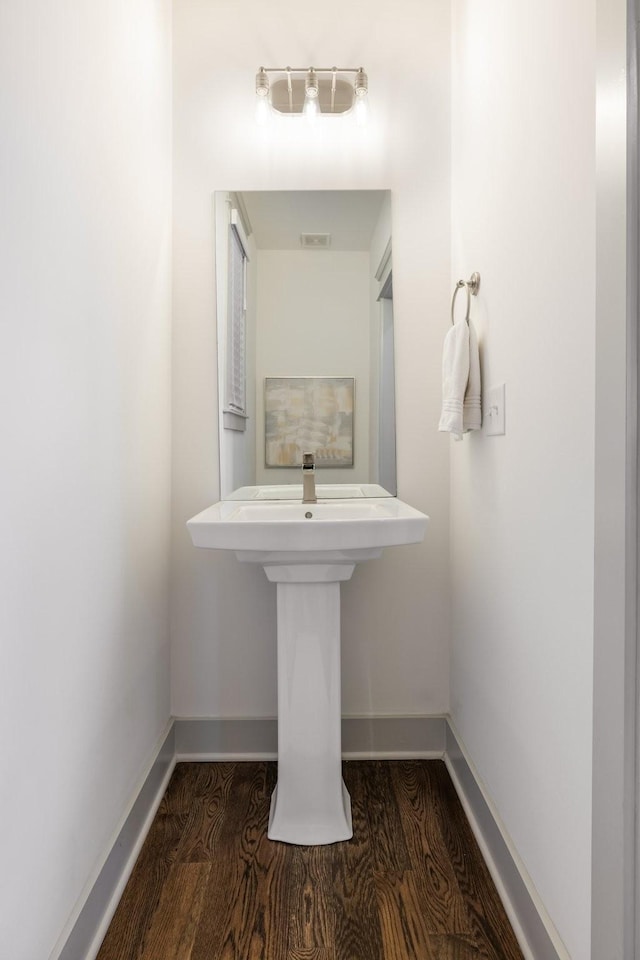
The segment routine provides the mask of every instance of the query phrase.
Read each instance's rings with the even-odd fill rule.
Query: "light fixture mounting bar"
[[[312,66],[302,67],[293,67],[288,66],[284,67],[260,67],[260,71],[267,73],[307,73],[311,68],[317,73],[326,73],[330,74],[335,71],[338,73],[357,73],[363,68],[359,67],[358,68],[352,67],[348,68],[340,67],[329,67],[325,68]]]

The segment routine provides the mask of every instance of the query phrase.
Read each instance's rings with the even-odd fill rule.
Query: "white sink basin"
[[[301,501],[303,494],[303,484],[294,484],[245,486],[235,490],[225,499],[246,501],[255,500],[284,500]],[[316,494],[319,500],[335,499],[372,498],[389,497],[390,493],[378,484],[316,484]]]
[[[239,554],[248,552],[252,555],[238,558],[261,562],[258,553],[269,554],[268,562],[276,562],[280,554],[283,562],[292,562],[291,553],[297,554],[296,563],[316,562],[320,559],[367,559],[378,555],[384,546],[414,543],[423,541],[428,517],[396,498],[385,498],[319,502],[315,504],[304,504],[299,501],[225,501],[214,504],[187,522],[194,545],[206,548],[230,549]]]
[[[272,796],[268,833],[269,839],[304,845],[334,843],[352,837],[350,799],[341,775],[340,634],[340,583],[349,579],[357,562],[378,557],[385,546],[422,542],[429,518],[396,498],[363,498],[356,500],[322,500],[315,504],[281,500],[274,502],[259,500],[218,502],[187,522],[193,542],[197,547],[234,550],[239,561],[261,563],[269,580],[277,584],[278,668],[278,784]]]

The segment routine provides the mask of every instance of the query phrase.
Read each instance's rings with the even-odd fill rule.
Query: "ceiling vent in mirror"
[[[309,233],[300,234],[300,243],[303,248],[316,249],[325,249],[331,246],[331,234]]]
[[[311,122],[319,116],[338,116],[354,113],[358,125],[365,125],[368,107],[368,78],[363,68],[290,68],[268,68],[260,67],[256,77],[256,117],[261,122],[265,122],[271,114],[306,117]]]

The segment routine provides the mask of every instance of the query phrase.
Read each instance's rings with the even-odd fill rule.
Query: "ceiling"
[[[258,249],[293,250],[301,249],[300,234],[331,234],[330,250],[335,251],[369,251],[371,240],[387,190],[344,190],[339,191],[249,191],[239,194],[245,208]]]

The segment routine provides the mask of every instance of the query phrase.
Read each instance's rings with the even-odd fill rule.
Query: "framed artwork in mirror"
[[[314,452],[316,467],[352,467],[354,462],[353,440],[355,377],[266,377],[265,382],[265,466],[270,467],[301,467],[303,452]]]

